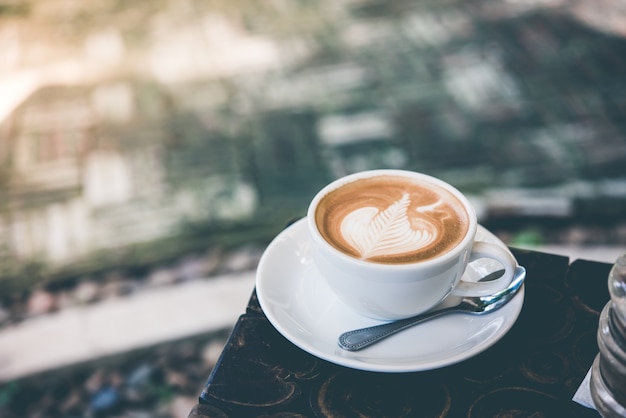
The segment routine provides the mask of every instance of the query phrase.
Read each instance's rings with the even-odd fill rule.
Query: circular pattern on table
[[[518,322],[519,329],[517,335],[533,335],[533,344],[536,346],[542,346],[560,341],[568,337],[571,333],[575,324],[575,312],[571,303],[561,292],[550,286],[540,283],[526,283],[527,289],[526,302],[529,306],[533,306],[533,310],[529,310],[523,311]]]
[[[579,368],[580,371],[586,372],[593,362],[599,350],[597,342],[597,332],[594,330],[589,330],[577,336],[577,337],[573,342],[573,361],[575,366]]]
[[[440,380],[428,373],[398,374],[388,375],[376,373],[361,373],[342,372],[329,376],[312,394],[311,405],[318,416],[338,418],[360,416],[380,417],[417,416],[425,418],[442,418],[447,416],[451,405],[451,396],[447,386]],[[380,398],[380,392],[393,395]],[[380,399],[381,402],[372,402],[372,399]]]
[[[512,387],[499,389],[490,392],[478,398],[470,407],[467,417],[472,418],[530,417],[555,418],[562,418],[567,415],[563,410],[563,404],[554,397],[548,394],[542,392],[529,389]]]
[[[572,269],[573,273],[567,275],[565,283],[573,295],[572,299],[576,307],[595,316],[599,316],[606,303],[610,298],[607,284],[610,265],[601,265],[597,263],[576,260],[573,265],[580,267],[576,269]]]
[[[521,365],[521,371],[526,377],[536,382],[543,384],[553,384],[566,379],[569,373],[570,366],[567,358],[562,353],[551,351],[543,351],[534,353],[524,360]]]
[[[487,351],[454,366],[460,371],[460,374],[464,376],[465,380],[476,383],[485,383],[499,379],[508,374],[515,369],[518,360],[515,356],[511,356],[512,347],[504,341],[502,344],[496,345]]]

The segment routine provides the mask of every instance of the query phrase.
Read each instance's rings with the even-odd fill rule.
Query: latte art
[[[405,193],[400,200],[394,203],[382,212],[374,207],[366,207],[358,209],[346,216],[341,223],[341,233],[348,243],[358,251],[360,258],[365,259],[378,256],[402,254],[418,250],[427,246],[435,241],[438,234],[436,226],[431,223],[425,215],[423,218],[424,224],[417,229],[412,228],[409,218],[408,209],[410,202],[410,196]]]
[[[456,246],[464,237],[468,228],[468,216],[461,202],[450,192],[434,184],[403,177],[386,175],[357,180],[328,193],[319,203],[316,213],[316,222],[324,239],[340,251],[356,258],[382,263],[406,263],[424,260],[437,256]]]

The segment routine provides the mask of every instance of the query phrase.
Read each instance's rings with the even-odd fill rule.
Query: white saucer
[[[385,372],[410,372],[438,368],[459,362],[480,353],[495,343],[510,330],[520,313],[524,298],[524,288],[506,305],[493,313],[482,316],[452,314],[435,319],[399,333],[360,351],[348,352],[338,347],[337,339],[341,332],[382,323],[376,320],[358,315],[338,300],[319,273],[310,255],[310,248],[306,220],[302,219],[281,232],[269,245],[260,260],[256,278],[256,289],[259,302],[268,319],[279,332],[297,346],[315,356],[340,365],[362,370]],[[498,268],[497,262],[478,260],[469,266],[464,279],[475,280]],[[498,243],[506,248],[502,242],[484,228],[479,226],[476,239]]]

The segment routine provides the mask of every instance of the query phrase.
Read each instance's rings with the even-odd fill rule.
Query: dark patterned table
[[[296,347],[275,330],[261,310],[254,292],[244,314],[240,317],[220,358],[189,417],[397,417],[598,417],[597,412],[579,405],[571,400],[598,352],[596,334],[600,312],[609,299],[607,279],[611,264],[580,260],[570,263],[567,257],[512,249],[519,262],[527,268],[525,302],[518,320],[506,336],[486,351],[461,363],[431,371],[410,373],[382,373],[353,370],[321,360]]]

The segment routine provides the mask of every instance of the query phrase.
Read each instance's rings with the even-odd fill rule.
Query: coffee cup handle
[[[466,281],[461,279],[451,293],[459,296],[469,295],[476,296],[484,296],[493,294],[507,287],[512,281],[517,265],[517,263],[511,253],[499,245],[482,241],[476,241],[473,246],[470,254],[468,264],[479,259],[487,258],[495,260],[502,265],[504,272],[501,276],[491,281],[481,282]]]

